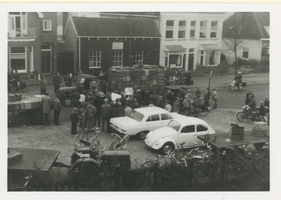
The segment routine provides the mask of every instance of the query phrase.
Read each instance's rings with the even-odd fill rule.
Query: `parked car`
[[[194,146],[192,142],[196,142],[198,145],[202,145],[202,141],[196,137],[198,135],[215,134],[215,131],[204,121],[200,119],[193,117],[182,117],[175,119],[171,120],[166,127],[163,127],[149,132],[146,136],[145,140],[145,144],[149,147],[156,150],[161,150],[165,154],[169,153],[179,146],[175,144],[180,144],[184,142],[183,148],[190,148]]]
[[[78,91],[81,95],[81,93],[86,94],[91,91],[90,88],[90,82],[97,79],[97,77],[92,75],[86,74],[79,74],[77,78],[77,81],[76,86],[64,87],[60,87],[59,90],[59,98],[62,103],[64,103],[65,106],[71,106],[72,104],[72,100],[71,95],[76,91]]]
[[[175,113],[171,113],[166,110],[159,107],[147,107],[143,108],[138,108],[133,110],[129,116],[112,118],[110,121],[110,127],[111,127],[118,132],[122,134],[132,135],[135,136],[135,135],[140,139],[145,139],[146,134],[151,131],[156,129],[159,128],[166,126],[172,119],[180,117],[184,117],[185,116]]]

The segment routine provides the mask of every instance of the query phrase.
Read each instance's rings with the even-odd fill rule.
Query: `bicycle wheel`
[[[75,148],[77,149],[78,148],[82,148],[86,146],[85,144],[80,141],[83,140],[87,140],[86,135],[84,132],[82,132],[78,133],[75,137],[76,142],[75,143]]]
[[[158,166],[156,162],[151,160],[149,160],[145,161],[141,166],[141,169],[144,170],[149,170],[147,169],[151,170],[156,169]]]
[[[114,142],[112,142],[108,150],[111,151],[115,151],[117,148],[116,149],[117,145],[117,144],[114,140]]]
[[[97,152],[100,152],[105,150],[106,149],[106,145],[101,144],[98,138],[96,139],[94,139],[91,144],[91,148]]]
[[[127,146],[129,138],[129,136],[123,136],[125,137],[121,139],[123,140],[121,140],[119,145],[121,150],[124,150]]]
[[[36,78],[37,77],[33,74],[35,73],[29,73],[28,76],[29,80],[35,80]]]
[[[204,108],[200,109],[199,114],[199,116],[205,116],[209,113],[210,109],[209,111],[208,107],[205,106]]]
[[[244,122],[248,120],[248,115],[243,112],[244,111],[239,111],[236,115],[237,120],[240,122]]]

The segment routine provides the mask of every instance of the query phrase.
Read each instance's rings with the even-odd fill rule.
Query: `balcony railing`
[[[37,36],[37,29],[35,28],[29,28],[25,30],[21,29],[9,30],[8,33],[8,38],[10,39],[14,38],[27,39],[36,38]]]

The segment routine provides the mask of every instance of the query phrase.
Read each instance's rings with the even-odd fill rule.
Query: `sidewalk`
[[[269,84],[269,75],[270,74],[267,73],[263,74],[251,74],[243,75],[243,82],[247,82],[247,85],[262,85]],[[212,77],[210,87],[213,88],[229,87],[229,85],[232,81],[234,76],[232,75],[225,75],[221,76],[215,75],[213,76]],[[204,75],[202,76],[193,76],[192,79],[194,81],[194,85],[191,87],[194,88],[199,87],[201,90],[208,87],[209,83],[209,77],[208,75]],[[40,94],[40,89],[38,84],[37,81],[34,81],[33,84],[29,84],[29,86],[25,89],[19,91],[18,93],[21,93],[27,95],[33,95]],[[49,79],[47,87],[47,91],[51,94],[55,93],[54,92],[53,84],[51,79]]]

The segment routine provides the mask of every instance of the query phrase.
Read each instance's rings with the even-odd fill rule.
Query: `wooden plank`
[[[35,170],[46,172],[50,169],[57,158],[60,152],[55,150],[47,150],[37,149],[17,148],[9,148],[9,152],[15,151],[21,153],[22,155],[22,161],[18,163],[12,165],[8,165],[8,169],[21,170],[26,170],[37,171]]]
[[[252,135],[251,132],[252,131],[245,131],[244,138],[241,140],[232,140],[229,142],[227,142],[227,139],[229,139],[229,133],[218,133],[213,135],[209,135],[209,139],[205,138],[205,136],[197,136],[199,139],[209,144],[218,148],[232,147],[236,146],[252,144],[259,143],[265,143],[269,141],[269,138],[267,137],[257,137]],[[215,141],[211,141],[215,139],[215,135],[216,136],[216,140]]]

